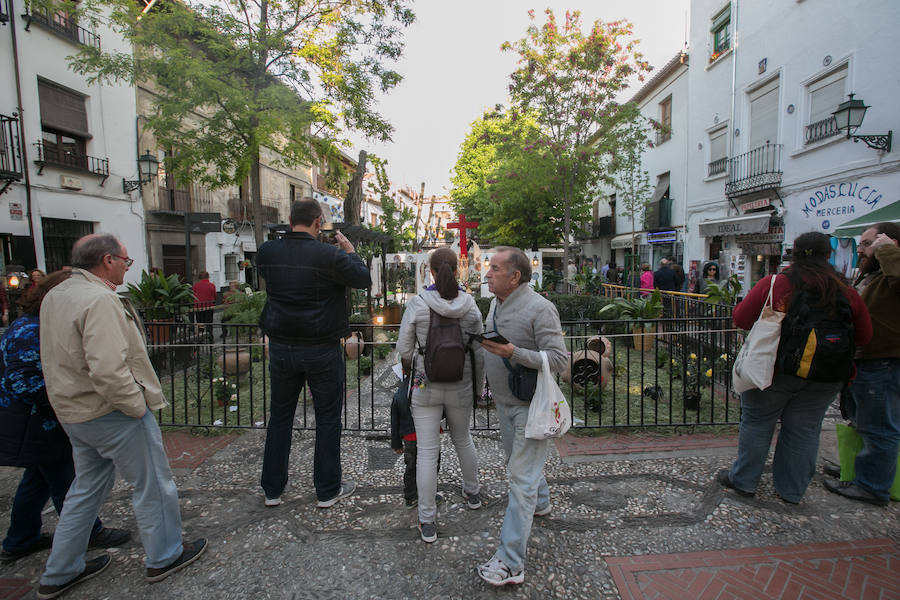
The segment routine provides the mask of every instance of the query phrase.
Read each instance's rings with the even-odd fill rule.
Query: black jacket
[[[680,291],[680,287],[677,274],[671,267],[663,266],[654,272],[654,287],[655,287],[661,290],[674,291]]]
[[[265,242],[259,249],[257,256],[257,269],[266,282],[267,300],[260,318],[260,326],[271,340],[286,344],[301,345],[337,342],[350,334],[346,295],[348,287],[364,289],[372,284],[368,268],[358,255],[318,241],[308,234],[301,232],[289,232],[282,239]]]

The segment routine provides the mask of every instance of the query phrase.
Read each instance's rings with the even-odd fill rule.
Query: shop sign
[[[741,241],[740,244],[743,253],[750,255],[764,255],[768,256],[779,255],[781,254],[781,245],[773,243],[754,243],[746,244]]]
[[[23,220],[23,213],[22,204],[18,202],[9,202],[9,212],[11,220]]]
[[[812,193],[801,208],[803,214],[808,218],[822,217],[847,216],[854,215],[860,200],[866,204],[869,210],[874,209],[883,196],[878,190],[858,181],[851,181],[826,185]]]
[[[650,232],[647,233],[647,243],[658,243],[673,242],[677,240],[677,233],[674,229],[670,231]]]
[[[766,243],[777,242],[779,243],[784,241],[784,226],[779,224],[773,224],[771,221],[767,233],[753,234],[739,236],[736,240],[740,243],[746,242],[753,243]]]
[[[767,232],[769,225],[770,214],[766,213],[756,215],[748,215],[726,219],[712,220],[699,223],[700,235],[707,237],[722,235],[740,235]]]
[[[740,205],[741,212],[745,213],[752,210],[763,208],[767,207],[771,205],[771,199],[767,197],[766,198],[762,198],[749,202]]]

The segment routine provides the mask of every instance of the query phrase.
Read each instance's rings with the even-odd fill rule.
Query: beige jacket
[[[156,410],[167,405],[157,376],[147,354],[142,324],[128,301],[118,296],[100,278],[87,271],[75,268],[71,277],[54,288],[44,298],[40,313],[40,335],[41,357],[49,400],[60,422],[79,423],[92,420],[117,410],[136,418],[142,417],[147,409]]]

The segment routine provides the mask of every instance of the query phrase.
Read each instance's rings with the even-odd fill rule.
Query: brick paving
[[[614,434],[591,437],[567,435],[562,439],[556,441],[556,447],[561,457],[584,456],[683,451],[705,449],[737,447],[738,434],[720,434],[659,435],[639,433],[637,434]]]
[[[610,557],[606,560],[622,600],[698,600],[712,599],[769,600],[775,598],[786,600],[801,599],[900,599],[900,547],[887,537],[857,541],[768,547],[706,552],[620,557]]]
[[[162,437],[167,455],[172,469],[193,469],[199,466],[208,458],[235,440],[239,434],[231,434],[215,436],[199,436],[183,432],[165,432]]]
[[[24,597],[33,590],[33,586],[31,580],[24,578],[0,578],[0,598],[7,600],[18,600]]]

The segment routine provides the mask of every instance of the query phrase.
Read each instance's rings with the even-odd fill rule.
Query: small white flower
[[[237,394],[232,394],[230,399],[233,401],[236,401],[237,399]]]

